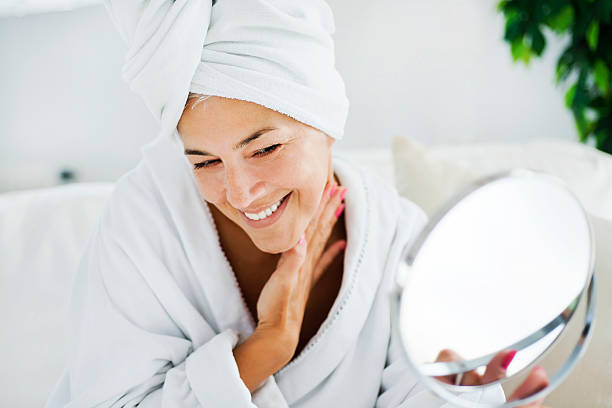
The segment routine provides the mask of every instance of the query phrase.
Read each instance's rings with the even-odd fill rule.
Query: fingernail
[[[341,192],[340,199],[343,200],[348,190],[349,189],[345,189],[342,193]]]
[[[538,365],[539,366],[535,366],[534,369],[534,371],[544,371],[544,368],[543,367]]]
[[[344,242],[340,245],[340,249],[343,250],[345,249],[347,244],[345,243],[347,242]]]
[[[300,245],[304,244],[305,240],[305,234],[303,233],[300,238],[298,242],[298,245]]]
[[[332,197],[334,193],[336,190],[337,186],[335,182],[334,182],[331,188],[329,193],[329,197]]]
[[[335,216],[338,217],[339,217],[343,210],[345,206],[344,204],[340,204],[336,210],[335,212]]]
[[[517,352],[517,350],[511,350],[505,357],[502,362],[501,365],[504,370],[506,370],[515,356]]]

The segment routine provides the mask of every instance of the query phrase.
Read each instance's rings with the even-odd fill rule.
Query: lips
[[[246,223],[250,226],[256,228],[262,228],[270,225],[276,222],[281,216],[288,204],[292,192],[290,192],[280,200],[280,204],[275,211],[268,216],[262,219],[254,220],[246,216],[246,214],[240,211],[241,216]]]
[[[261,220],[266,218],[272,215],[280,206],[285,198],[286,198],[288,194],[282,198],[266,208],[258,212],[254,212],[244,211],[243,212],[246,216],[248,218],[252,220]]]

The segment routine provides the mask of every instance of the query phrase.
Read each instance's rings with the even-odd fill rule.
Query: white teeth
[[[277,210],[281,203],[282,199],[281,199],[266,209],[261,211],[260,212],[255,214],[251,213],[244,213],[247,217],[248,218],[252,220],[259,220],[267,218],[269,216]]]

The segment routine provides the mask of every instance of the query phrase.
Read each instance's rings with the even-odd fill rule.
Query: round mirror
[[[517,406],[543,398],[565,378],[584,350],[590,333],[594,309],[594,249],[592,233],[588,218],[582,206],[559,178],[521,168],[483,179],[463,190],[430,220],[413,245],[406,249],[397,276],[398,287],[394,297],[394,333],[400,337],[409,365],[436,394],[454,404],[468,407]],[[527,374],[531,366],[542,363],[563,337],[571,320],[581,325],[577,338],[571,339],[568,354],[545,367],[549,377],[549,386],[524,399],[505,403],[476,403],[460,397],[463,392],[495,386]],[[511,360],[503,377],[482,382],[487,364],[502,353]],[[477,385],[461,385],[464,375],[478,373],[481,380]]]

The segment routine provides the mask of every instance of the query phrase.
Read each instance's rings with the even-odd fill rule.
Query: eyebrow
[[[261,136],[265,133],[273,130],[277,130],[277,128],[270,127],[266,127],[259,130],[239,142],[233,146],[233,151],[240,149],[244,147],[248,144]],[[194,155],[215,156],[207,152],[194,149],[185,149],[185,155]]]

